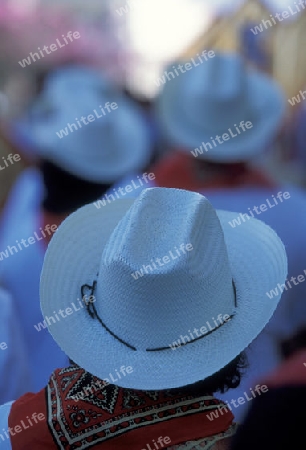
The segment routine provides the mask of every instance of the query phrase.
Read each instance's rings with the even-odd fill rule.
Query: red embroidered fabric
[[[103,386],[100,380],[77,366],[57,370],[53,373],[46,388],[37,394],[26,394],[14,403],[9,418],[9,425],[12,429],[33,412],[44,414],[47,420],[40,421],[22,432],[11,437],[13,450],[60,449],[70,450],[91,448],[104,449],[148,449],[147,444],[154,448],[153,441],[161,436],[170,438],[173,445],[214,435],[225,431],[232,425],[233,415],[229,410],[213,420],[206,417],[224,403],[209,394],[198,398],[174,395],[169,391],[139,391],[121,388],[110,384]]]

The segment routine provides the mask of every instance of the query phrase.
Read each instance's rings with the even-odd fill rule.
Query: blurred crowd
[[[244,362],[240,361],[241,376],[228,375],[226,383],[218,383],[216,374],[235,358],[221,360],[227,344],[221,340],[214,345],[215,359],[207,376],[188,376],[200,359],[206,361],[206,351],[184,360],[186,375],[171,381],[152,381],[124,384],[125,377],[116,365],[118,385],[133,397],[133,389],[156,392],[189,385],[209,378],[209,384],[186,392],[185,396],[210,395],[224,406],[252,391],[254,400],[241,402],[212,422],[203,422],[203,434],[186,420],[185,427],[191,430],[161,445],[157,438],[176,434],[166,420],[163,427],[129,442],[129,448],[144,448],[146,442],[156,448],[267,449],[304,448],[304,444],[299,445],[305,420],[301,407],[306,391],[306,135],[306,102],[290,107],[282,89],[270,76],[248,65],[240,55],[215,51],[214,57],[192,66],[188,61],[172,61],[164,69],[169,76],[154,98],[137,97],[114,72],[119,58],[110,43],[105,53],[86,51],[97,43],[93,35],[80,53],[77,42],[44,64],[41,59],[36,67],[17,67],[21,52],[16,52],[16,66],[5,67],[5,54],[1,43],[0,92],[0,403],[0,429],[7,429],[36,411],[31,402],[53,380],[53,390],[77,377],[78,372],[68,371],[74,363],[89,375],[97,358],[94,330],[87,365],[81,366],[82,356],[77,360],[71,344],[57,345],[69,337],[52,335],[52,327],[65,322],[63,313],[52,304],[52,296],[66,298],[69,287],[86,267],[63,251],[57,257],[68,268],[66,273],[44,260],[49,243],[59,246],[61,225],[67,223],[66,242],[89,248],[90,222],[96,220],[94,215],[105,209],[105,228],[117,217],[117,204],[124,200],[129,205],[139,201],[139,211],[129,215],[107,245],[109,261],[118,253],[124,261],[135,256],[144,292],[155,302],[155,295],[163,295],[162,286],[171,298],[179,295],[174,278],[163,272],[154,293],[153,272],[159,270],[155,258],[176,251],[177,257],[182,254],[167,227],[168,214],[179,214],[171,232],[185,238],[184,216],[198,240],[203,219],[194,220],[199,208],[196,193],[206,197],[212,209],[229,211],[227,226],[232,234],[247,282],[244,288],[244,298],[252,299],[254,286],[261,285],[262,291],[248,308],[249,317],[239,331],[241,343],[235,357],[244,349]],[[190,324],[184,316],[192,313],[199,286],[195,281],[192,289],[178,302],[180,330],[166,345],[186,334]],[[219,249],[218,235],[214,235],[203,255],[208,280],[226,259]],[[0,438],[0,449],[12,441],[12,448],[66,448],[60,437],[54,447],[23,432],[17,440]],[[256,218],[276,231],[255,235],[259,245],[248,246],[247,230]],[[79,219],[84,231],[82,237],[74,236],[73,213],[89,203],[96,213],[86,210]],[[276,256],[279,244],[273,240],[276,233],[284,245],[288,266],[285,278]],[[118,265],[115,285],[128,296],[138,293],[124,283],[124,271]],[[210,280],[207,289],[211,303],[219,301],[227,290],[214,291]],[[94,315],[100,310],[75,297],[74,310],[84,308]],[[44,264],[48,264],[50,274],[63,279],[51,289]],[[59,39],[69,28],[64,21],[54,28]],[[255,397],[255,385],[268,385],[268,392]],[[124,335],[123,314],[118,312],[118,335]],[[83,412],[73,409],[76,418],[71,419],[76,430]],[[149,342],[150,331],[144,328],[139,342]],[[261,248],[268,253],[259,264],[255,254]],[[224,311],[213,307],[207,321]],[[94,441],[92,446],[109,448],[106,441]],[[0,32],[7,37],[6,21],[2,18]],[[151,325],[161,334],[161,318]],[[56,435],[55,411],[49,424]],[[258,322],[252,337],[242,337]],[[227,275],[224,268],[217,283],[222,284]],[[160,194],[153,194],[148,188],[163,188]],[[80,441],[78,448],[87,448],[90,442]],[[103,294],[107,304],[113,288]],[[153,360],[161,372],[164,363]],[[217,226],[212,220],[205,233]],[[228,338],[234,348],[237,336]],[[184,427],[184,417],[175,427]],[[87,28],[78,27],[81,37]],[[66,369],[62,372],[52,375],[56,369]],[[78,381],[80,393],[85,386]],[[89,281],[85,280],[86,289],[91,288]],[[172,354],[179,357],[179,347]],[[49,299],[41,306],[43,296]],[[180,64],[184,71],[176,72]]]

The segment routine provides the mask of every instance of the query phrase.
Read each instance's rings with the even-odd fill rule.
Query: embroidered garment
[[[8,422],[11,429],[23,421],[26,426],[22,433],[11,436],[12,450],[59,449],[71,450],[92,448],[115,449],[133,449],[154,448],[154,440],[161,436],[170,438],[172,446],[183,443],[202,440],[204,447],[186,447],[210,449],[208,445],[233,434],[235,430],[232,413],[228,411],[213,421],[207,415],[224,404],[209,394],[198,397],[174,394],[169,391],[140,391],[120,388],[115,385],[107,384],[77,366],[73,365],[69,368],[59,369],[53,373],[46,388],[37,394],[27,394],[15,402],[12,406]],[[44,415],[45,419],[34,422],[31,418],[34,412],[38,418]],[[27,418],[31,419],[31,424]]]

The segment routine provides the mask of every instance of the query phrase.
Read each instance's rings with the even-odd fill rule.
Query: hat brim
[[[68,122],[75,123],[76,113],[73,106],[66,106],[61,115],[49,120],[42,118],[18,120],[12,129],[11,140],[19,146],[22,141],[27,143],[26,152],[48,160],[58,165],[65,170],[82,179],[97,183],[113,183],[128,173],[141,171],[149,164],[152,154],[149,131],[138,106],[123,97],[118,100],[117,109],[104,116],[99,108],[95,109],[97,115],[93,115],[93,110],[88,110],[86,114],[91,114],[95,119],[93,123],[88,123],[77,130],[70,132],[67,127]],[[99,129],[101,121],[112,120],[115,114],[115,135],[111,145],[105,138],[105,132]],[[58,135],[65,128],[68,135],[62,134],[62,139]],[[97,148],[96,154],[87,150]],[[93,108],[98,101],[92,101]]]
[[[63,351],[76,363],[87,371],[101,379],[108,379],[110,383],[124,387],[145,390],[155,390],[179,387],[202,380],[218,371],[232,360],[254,340],[270,319],[279,301],[281,293],[270,299],[266,293],[285,280],[287,275],[287,260],[284,246],[274,231],[262,222],[253,218],[232,229],[229,222],[237,217],[237,213],[222,211],[217,212],[224,234],[237,295],[237,307],[234,317],[219,328],[192,343],[173,350],[169,347],[172,342],[165,342],[169,349],[151,352],[135,351],[118,341],[95,320],[90,317],[81,301],[81,285],[86,284],[92,285],[98,269],[102,253],[107,241],[118,223],[133,203],[135,199],[121,199],[98,209],[92,204],[83,207],[68,217],[61,225],[53,237],[46,252],[40,287],[41,308],[44,316],[49,318],[60,310],[70,309],[69,315],[54,322],[48,327],[50,332]],[[120,377],[119,370],[122,366],[131,367],[130,373]],[[186,314],[188,314],[188,298],[186,298]],[[188,330],[181,330],[182,335],[187,334]],[[220,314],[228,314],[228,311],[220,311]],[[207,316],[207,321],[212,322],[212,318]]]
[[[157,99],[156,106],[162,129],[169,140],[189,152],[199,147],[203,143],[210,143],[213,148],[207,146],[208,150],[198,155],[199,158],[219,162],[236,162],[245,161],[253,158],[259,153],[265,150],[279,128],[285,112],[285,103],[281,90],[275,82],[263,74],[254,72],[248,74],[248,108],[252,113],[252,117],[241,117],[245,122],[252,121],[252,128],[246,129],[239,134],[236,130],[233,122],[231,127],[232,133],[238,135],[213,146],[211,138],[215,138],[217,134],[221,135],[228,132],[227,125],[221,134],[219,123],[215,135],[213,130],[205,130],[205,124],[201,127],[193,123],[192,116],[182,109],[178,103],[179,99],[179,94],[184,88],[184,84],[189,82],[181,76],[169,81]]]

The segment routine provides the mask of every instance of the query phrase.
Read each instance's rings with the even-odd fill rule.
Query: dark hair
[[[248,366],[248,360],[245,352],[244,351],[239,354],[229,363],[217,372],[206,378],[195,383],[176,388],[168,389],[166,390],[175,394],[179,394],[197,396],[207,393],[212,393],[217,392],[224,393],[231,389],[239,386],[243,372]],[[92,317],[94,317],[89,305],[88,303],[87,308],[87,313]],[[94,306],[93,306],[95,315],[97,313]],[[93,293],[94,288],[93,286],[91,294]],[[83,291],[81,288],[81,292],[83,296]]]
[[[214,374],[204,379],[192,384],[187,385],[177,388],[167,389],[167,391],[173,393],[173,395],[180,394],[187,396],[199,396],[210,393],[218,392],[223,393],[230,389],[238,387],[240,383],[242,375],[242,371],[248,367],[247,358],[245,352],[241,352],[237,357],[224,367]],[[70,358],[69,360],[71,364],[76,365]]]
[[[248,366],[248,361],[245,352],[243,351],[228,364],[217,372],[203,380],[178,388],[169,390],[174,393],[182,393],[186,395],[200,396],[206,393],[211,393],[218,392],[222,393],[226,392],[230,389],[238,387],[242,378],[243,372]]]
[[[88,203],[90,203],[96,200],[104,194],[112,185],[92,182],[80,178],[66,171],[50,161],[43,159],[40,164],[46,191],[43,203],[43,207],[47,212],[60,214],[63,213],[69,213]]]

